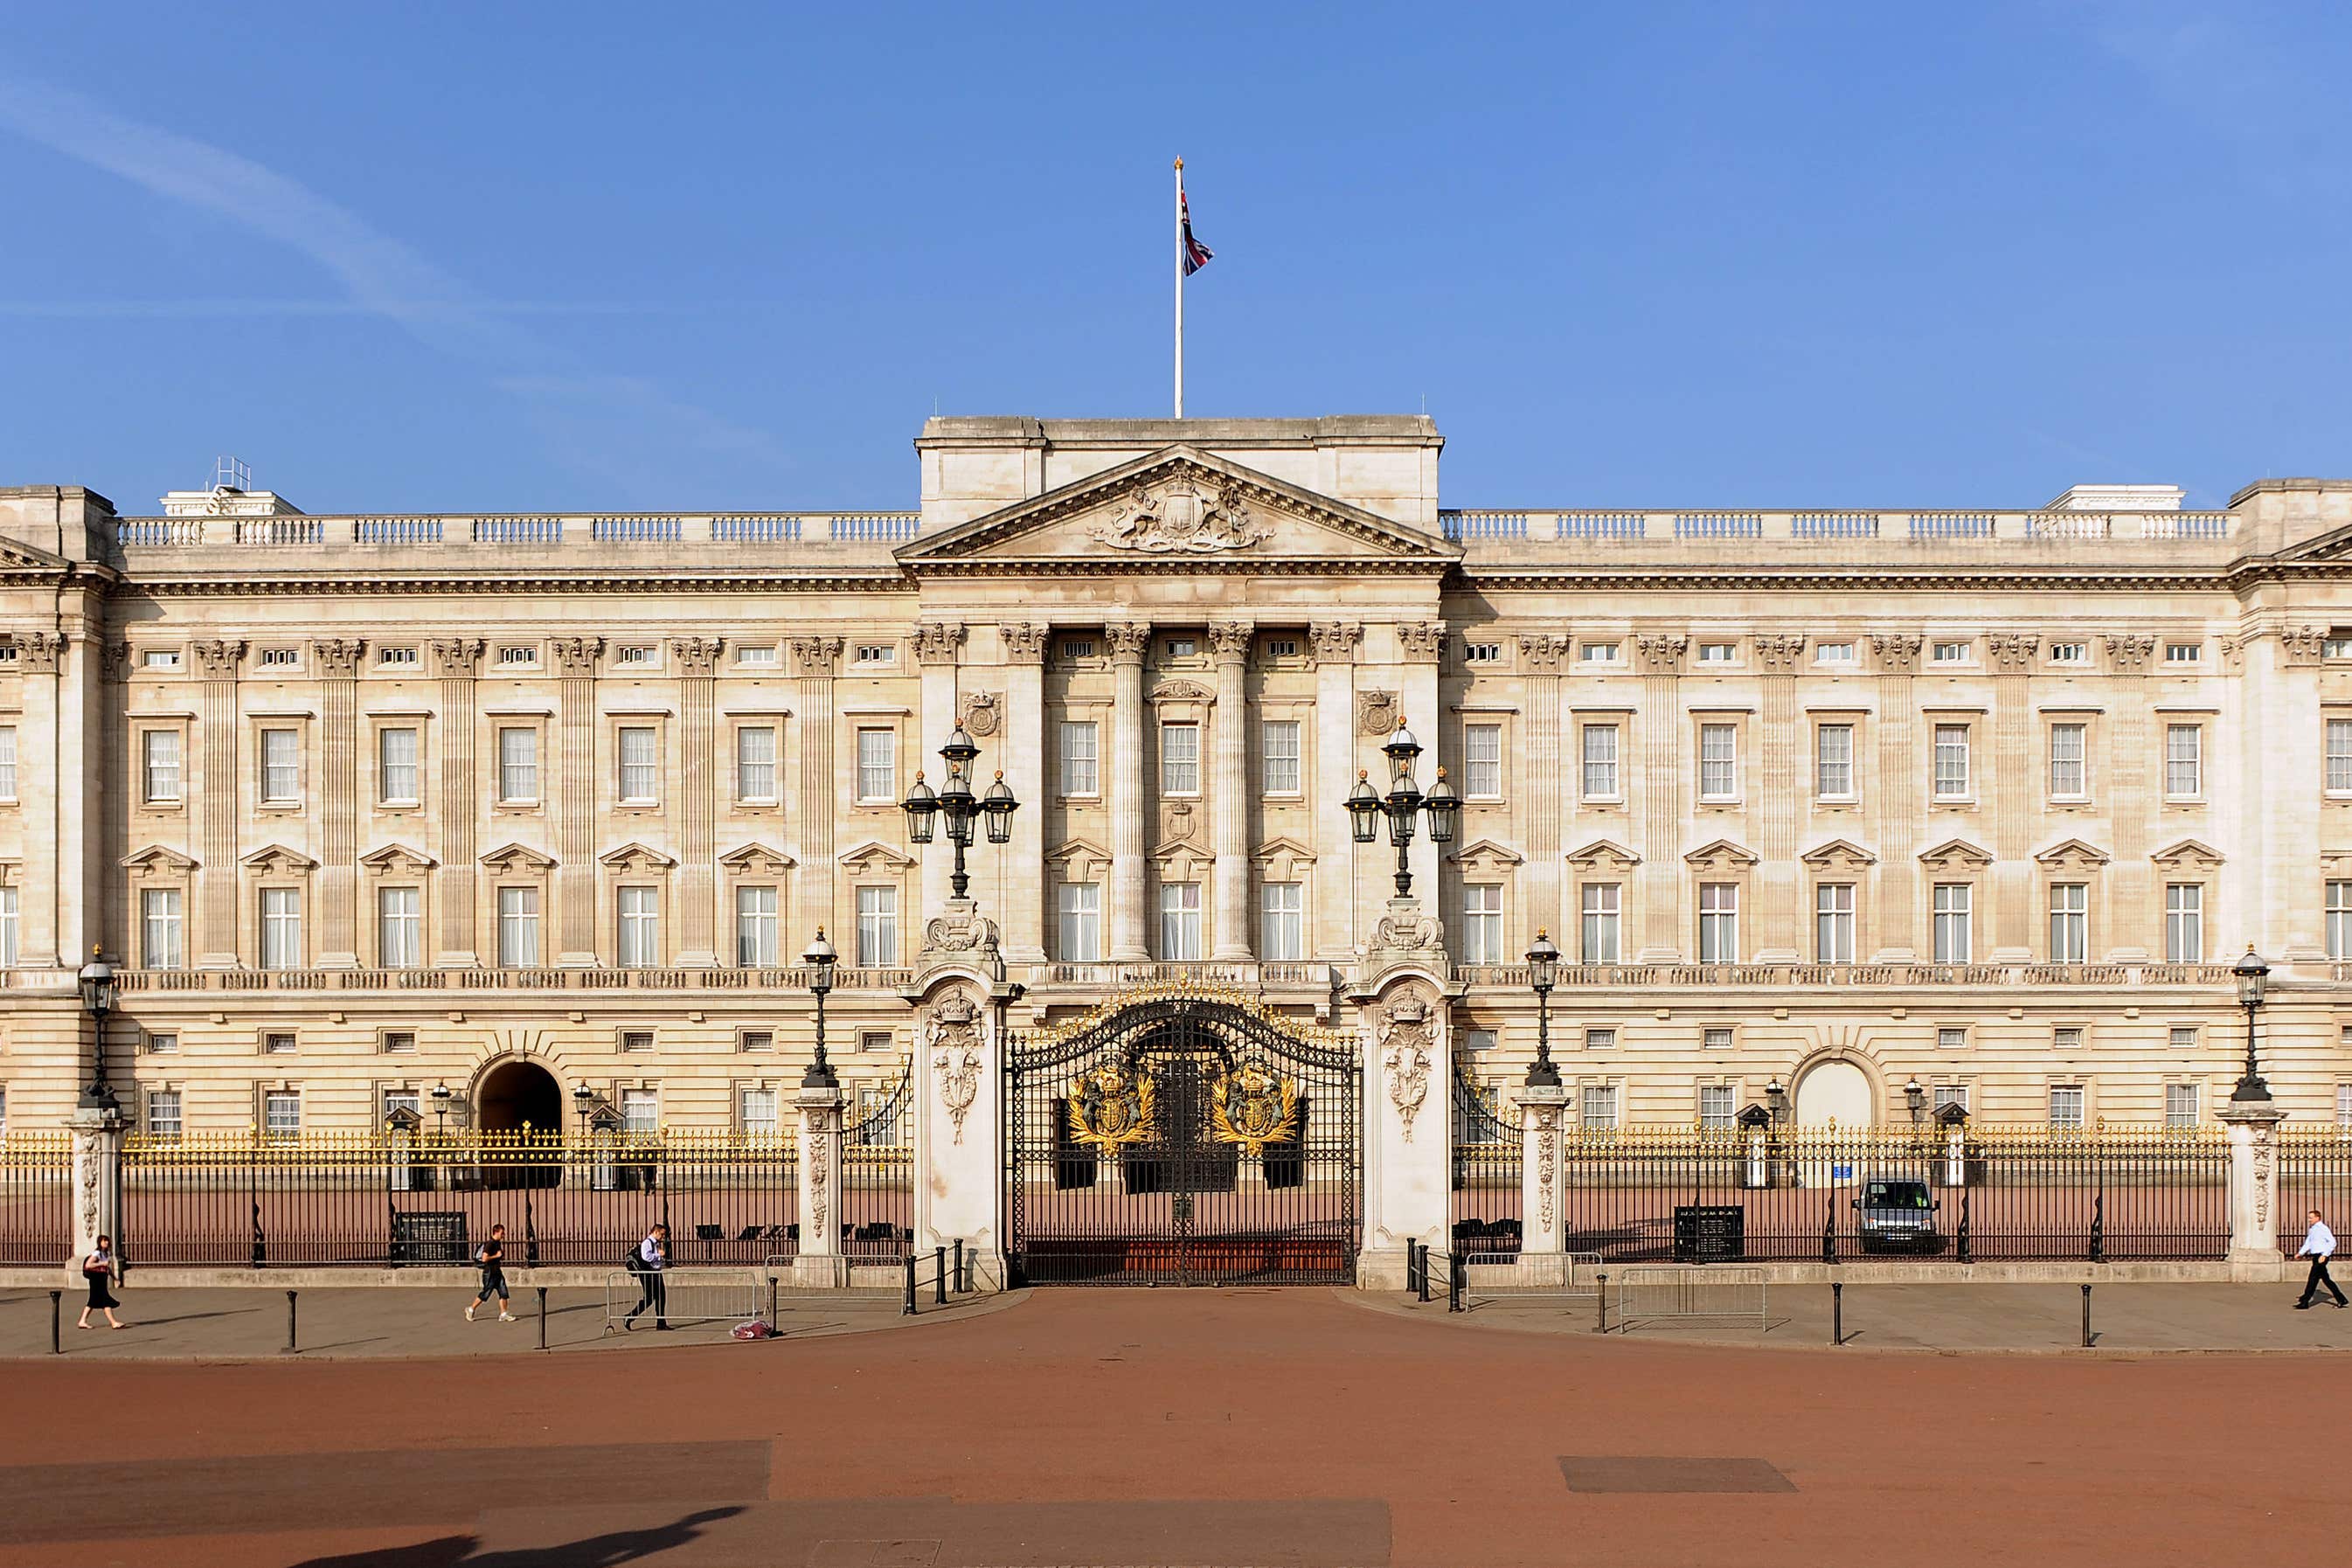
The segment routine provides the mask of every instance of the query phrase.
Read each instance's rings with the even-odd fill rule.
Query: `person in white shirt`
[[[625,1316],[624,1331],[632,1330],[636,1318],[650,1307],[655,1314],[655,1330],[667,1332],[671,1329],[665,1319],[667,1309],[665,1270],[668,1261],[669,1230],[667,1225],[656,1223],[635,1249],[630,1266],[640,1280],[641,1300]]]
[[[2310,1226],[2297,1258],[2310,1258],[2310,1270],[2302,1296],[2295,1305],[2296,1310],[2309,1310],[2321,1286],[2325,1287],[2334,1299],[2334,1304],[2339,1310],[2347,1305],[2347,1297],[2328,1274],[2328,1262],[2336,1246],[2336,1237],[2324,1221],[2320,1210],[2308,1210]]]

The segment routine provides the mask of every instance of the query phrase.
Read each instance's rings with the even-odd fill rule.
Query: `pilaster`
[[[358,966],[357,932],[359,776],[356,669],[364,644],[357,638],[315,639],[310,646],[313,667],[320,680],[320,720],[318,804],[320,821],[320,856],[317,876],[319,946],[318,962],[321,968],[346,969]]]
[[[1521,1262],[1524,1266],[1558,1258],[1550,1267],[1557,1269],[1564,1268],[1565,1237],[1564,1211],[1565,1180],[1561,1131],[1569,1091],[1563,1085],[1528,1085],[1517,1089],[1522,1146]]]
[[[788,806],[791,824],[800,847],[798,876],[801,904],[794,914],[803,927],[827,925],[845,930],[836,909],[836,825],[845,792],[835,774],[835,682],[845,642],[839,637],[812,636],[790,638],[789,646],[797,681],[800,716],[798,786]]]
[[[2286,1114],[2269,1100],[2247,1101],[2231,1100],[2215,1113],[2225,1128],[2230,1148],[2229,1197],[2231,1229],[2229,1259],[2234,1272],[2243,1267],[2254,1279],[2273,1279],[2282,1258],[2275,1212],[2276,1129]]]
[[[1687,937],[1682,870],[1682,824],[1696,782],[1685,777],[1680,753],[1684,720],[1680,710],[1679,679],[1689,638],[1678,632],[1638,635],[1634,647],[1642,673],[1643,709],[1639,720],[1642,740],[1640,868],[1637,872],[1642,939],[1638,963],[1678,963]]]
[[[476,681],[486,644],[479,637],[436,639],[428,646],[439,692],[439,729],[431,739],[437,753],[436,802],[438,859],[436,903],[439,935],[436,963],[442,967],[474,967],[479,963],[477,932],[479,875],[478,866],[481,778],[478,763]]]
[[[198,865],[194,874],[198,931],[194,933],[200,968],[230,969],[238,966],[238,863],[239,790],[237,671],[247,646],[242,639],[212,639],[196,642],[192,649],[200,673],[198,737],[202,773],[194,786]]]
[[[1044,831],[1053,784],[1045,741],[1043,659],[1051,636],[1048,626],[1034,623],[1001,625],[999,632],[1006,688],[1002,725],[1006,779],[1023,806],[1013,815],[1011,841],[1004,850],[1007,890],[1001,910],[1008,957],[1019,963],[1042,963],[1046,957],[1043,938],[1046,924]]]
[[[1980,800],[1990,793],[1992,814],[1996,962],[2004,953],[2029,954],[2035,915],[2031,834],[2038,800],[2030,675],[2041,644],[2038,633],[1990,635],[1988,641],[1996,674],[1990,754],[1973,784]]]
[[[1809,740],[1797,706],[1795,671],[1807,640],[1801,634],[1770,634],[1755,637],[1751,641],[1761,679],[1759,763],[1763,798],[1754,817],[1759,830],[1760,913],[1754,958],[1761,963],[1798,962],[1801,945],[1811,924],[1803,900],[1803,868],[1797,858],[1800,821],[1809,792],[1800,787],[1799,754]]]
[[[1212,720],[1212,780],[1210,793],[1213,858],[1213,958],[1246,961],[1253,952],[1248,909],[1250,818],[1253,796],[1246,775],[1248,710],[1245,687],[1246,662],[1254,639],[1254,626],[1244,622],[1217,622],[1209,626],[1209,639],[1214,662],[1216,702]]]
[[[1146,622],[1114,623],[1105,627],[1114,676],[1109,803],[1112,873],[1110,958],[1114,961],[1144,961],[1150,956],[1145,942],[1145,819],[1150,805],[1145,795],[1143,662],[1151,630]]]
[[[65,770],[68,749],[79,747],[79,727],[69,721],[70,695],[66,676],[68,638],[54,631],[15,634],[23,710],[16,721],[18,730],[17,790],[23,829],[19,901],[19,961],[26,968],[76,969],[86,955],[67,942],[64,927],[72,919],[68,894],[76,864],[64,851],[63,834],[75,816],[68,793],[80,774]]]
[[[932,621],[916,626],[915,647],[920,669],[920,705],[912,739],[919,758],[928,758],[961,721],[959,700],[959,666],[967,631],[961,624]],[[925,920],[944,907],[950,897],[953,851],[943,840],[935,849],[920,854],[921,909],[914,913]],[[1002,756],[992,757],[987,747],[974,763],[973,793],[984,792],[994,767],[1002,765]]]
[[[1337,808],[1356,782],[1354,666],[1362,637],[1361,626],[1346,622],[1325,622],[1308,628],[1316,675],[1314,812],[1316,866],[1314,952],[1320,958],[1339,962],[1352,954],[1359,940],[1355,910],[1355,847],[1345,811]]]
[[[2112,679],[2109,684],[2112,858],[2092,889],[2094,957],[2126,963],[2144,962],[2152,951],[2162,952],[2163,907],[2160,895],[2153,892],[2150,854],[2156,816],[2161,806],[2165,762],[2163,735],[2151,732],[2150,696],[2147,680],[2157,639],[2147,634],[2119,634],[2104,638]]]
[[[1521,635],[1518,647],[1525,684],[1524,761],[1515,773],[1514,793],[1525,802],[1520,818],[1525,844],[1525,860],[1519,870],[1521,933],[1528,936],[1537,929],[1565,931],[1561,897],[1563,792],[1577,787],[1578,765],[1563,756],[1561,669],[1573,652],[1572,637],[1565,634]]]
[[[676,962],[685,966],[714,966],[719,963],[716,932],[716,797],[727,763],[719,751],[715,708],[716,664],[722,647],[720,639],[698,637],[671,639],[670,652],[680,679],[680,730],[682,751],[680,867],[681,938]]]
[[[74,1246],[65,1270],[70,1279],[79,1280],[79,1261],[94,1248],[97,1236],[107,1235],[121,1244],[121,1155],[127,1127],[120,1112],[110,1108],[82,1106],[69,1111],[67,1122],[70,1145]]]
[[[1860,784],[1880,842],[1876,885],[1876,962],[1908,962],[1921,953],[1922,904],[1917,862],[1927,785],[1917,765],[1916,715],[1916,668],[1925,639],[1910,633],[1881,633],[1868,639],[1878,667],[1875,776]]]
[[[601,637],[574,637],[553,638],[552,650],[560,673],[557,724],[561,762],[553,798],[557,804],[555,828],[558,863],[554,874],[559,967],[593,967],[596,965],[597,887],[593,836],[596,791],[594,673],[604,643]]]

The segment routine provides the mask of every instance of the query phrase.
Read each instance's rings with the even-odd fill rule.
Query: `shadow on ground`
[[[469,1534],[440,1538],[414,1545],[307,1560],[295,1568],[617,1568],[687,1544],[701,1535],[706,1525],[738,1515],[741,1508],[727,1507],[702,1510],[664,1525],[609,1532],[547,1547],[495,1552],[486,1556],[472,1555],[477,1538]]]

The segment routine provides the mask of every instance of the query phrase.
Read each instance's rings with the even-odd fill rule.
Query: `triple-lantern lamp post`
[[[1370,783],[1368,773],[1360,770],[1359,782],[1343,803],[1350,816],[1355,843],[1373,843],[1380,821],[1386,819],[1390,839],[1397,850],[1395,886],[1398,899],[1411,897],[1412,879],[1407,852],[1415,833],[1418,817],[1426,813],[1431,843],[1443,846],[1454,840],[1462,803],[1440,766],[1431,789],[1423,795],[1414,777],[1415,761],[1423,749],[1402,721],[1382,749],[1390,763],[1390,784],[1385,797]]]

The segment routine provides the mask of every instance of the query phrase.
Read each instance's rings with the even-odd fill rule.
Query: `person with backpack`
[[[624,1331],[631,1331],[637,1317],[650,1307],[656,1315],[655,1330],[667,1332],[671,1329],[666,1320],[667,1302],[664,1272],[667,1263],[670,1232],[667,1224],[656,1223],[629,1256],[629,1268],[638,1277],[641,1292],[640,1302],[625,1316]]]
[[[100,1235],[95,1239],[94,1250],[85,1258],[82,1268],[89,1291],[88,1299],[78,1325],[80,1329],[90,1329],[89,1314],[92,1310],[102,1310],[111,1329],[120,1330],[127,1326],[116,1318],[115,1310],[119,1304],[110,1288],[119,1274],[120,1264],[109,1236]]]
[[[465,1316],[467,1321],[473,1321],[477,1309],[487,1304],[494,1291],[499,1300],[499,1321],[509,1322],[518,1321],[509,1310],[509,1291],[502,1268],[504,1227],[502,1224],[493,1224],[488,1240],[476,1249],[474,1260],[481,1271],[481,1284],[476,1299],[465,1308]]]

